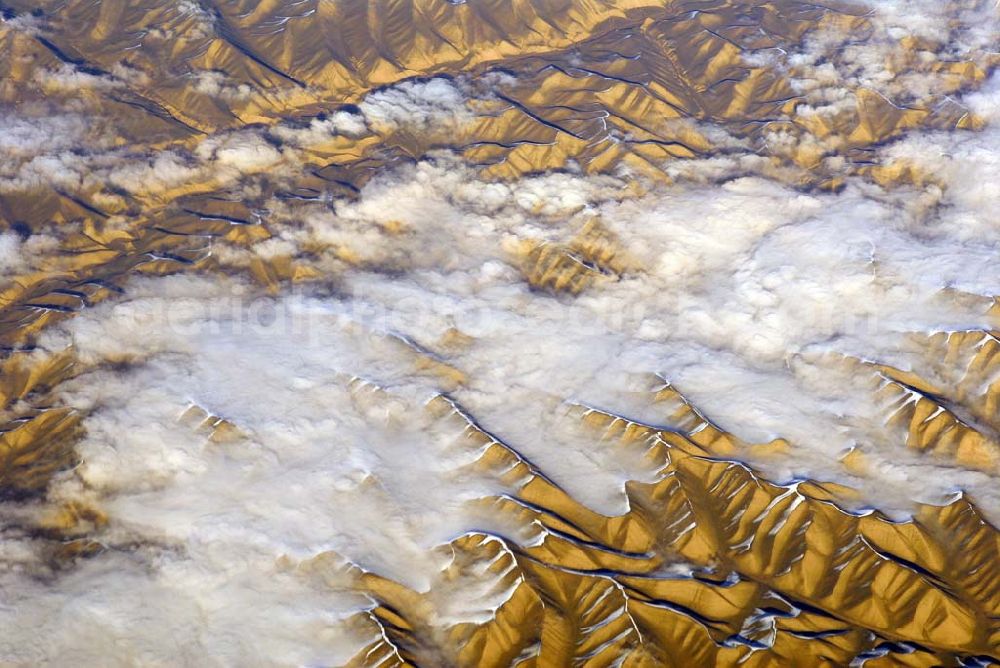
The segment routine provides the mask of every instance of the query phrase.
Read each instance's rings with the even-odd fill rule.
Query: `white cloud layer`
[[[14,571],[2,576],[15,601],[0,617],[19,659],[56,661],[85,646],[124,665],[141,657],[169,656],[176,642],[195,654],[210,653],[223,665],[265,655],[284,665],[341,661],[366,642],[342,621],[368,604],[344,593],[323,595],[279,565],[332,551],[368,569],[431,592],[444,561],[431,547],[490,522],[464,502],[508,490],[494,474],[469,475],[476,454],[458,429],[433,420],[420,406],[438,391],[448,390],[482,425],[513,446],[577,498],[606,514],[624,512],[623,482],[654,479],[656,473],[580,427],[568,414],[567,402],[579,402],[656,424],[666,419],[640,379],[661,372],[720,425],[753,442],[784,435],[793,444],[790,458],[756,462],[772,479],[836,479],[861,488],[865,503],[903,514],[914,500],[939,502],[963,488],[996,517],[1000,503],[990,477],[910,452],[889,428],[869,382],[824,353],[843,353],[919,371],[926,361],[905,352],[906,333],[989,326],[985,299],[952,300],[941,293],[945,286],[975,295],[1000,294],[994,266],[1000,230],[984,225],[972,240],[960,233],[962,211],[944,205],[933,217],[908,215],[879,190],[856,182],[838,194],[806,195],[752,176],[717,187],[677,186],[622,201],[616,195],[626,184],[610,178],[555,174],[503,185],[479,182],[464,166],[444,157],[378,177],[350,204],[308,234],[339,232],[338,243],[374,244],[401,275],[357,270],[344,275],[336,296],[293,296],[234,302],[236,285],[187,276],[134,282],[127,300],[86,311],[44,343],[53,352],[72,342],[83,362],[98,368],[61,387],[65,402],[88,414],[81,466],[52,487],[52,499],[86,499],[112,517],[100,538],[112,547],[141,543],[139,552],[111,550],[85,563],[55,589],[33,584]],[[510,251],[521,239],[565,243],[593,216],[598,216],[636,266],[619,278],[608,277],[574,299],[529,290]],[[214,444],[179,418],[192,404],[231,421],[247,438],[230,444]],[[874,477],[849,478],[838,459],[852,444],[865,446],[874,460]],[[419,362],[421,347],[438,352],[468,380],[460,387]],[[479,615],[475,610],[453,610],[454,596],[438,600],[442,624]],[[456,349],[442,342],[453,328],[472,338]],[[359,377],[387,390],[384,398],[359,389]],[[404,225],[404,235],[381,234],[392,220]],[[4,549],[15,557],[26,549],[13,542]],[[128,367],[102,367],[103,361],[128,361]],[[269,622],[247,610],[272,610]]]

